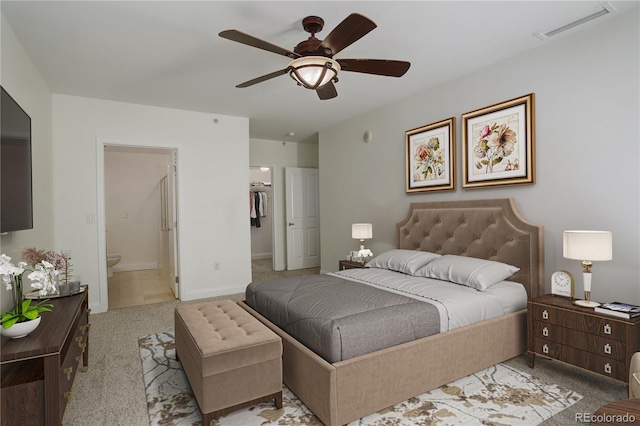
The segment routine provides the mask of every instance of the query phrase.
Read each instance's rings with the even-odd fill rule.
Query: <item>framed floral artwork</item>
[[[463,114],[462,119],[463,138],[462,142],[463,156],[463,188],[472,188],[518,184],[535,184],[534,93],[510,100]]]
[[[455,155],[455,117],[407,131],[405,135],[406,143],[406,192],[410,193],[428,191],[451,190],[455,189],[454,161]]]

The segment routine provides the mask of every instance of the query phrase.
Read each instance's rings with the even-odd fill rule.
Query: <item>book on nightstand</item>
[[[594,309],[596,312],[619,317],[628,319],[640,316],[640,306],[617,302],[611,303],[605,303]]]

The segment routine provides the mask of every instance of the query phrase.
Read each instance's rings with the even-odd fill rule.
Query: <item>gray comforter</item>
[[[276,325],[329,362],[333,363],[438,333],[441,327],[437,308],[430,304],[363,284],[328,275],[311,275],[265,282],[251,283],[246,290],[246,303]]]

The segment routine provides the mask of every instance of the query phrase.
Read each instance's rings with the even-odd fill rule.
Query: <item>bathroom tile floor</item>
[[[113,277],[108,278],[108,291],[109,309],[113,309],[127,307],[143,305],[175,300],[174,294],[171,289],[172,282],[170,277],[163,277],[159,269],[143,270],[119,272],[114,272]]]

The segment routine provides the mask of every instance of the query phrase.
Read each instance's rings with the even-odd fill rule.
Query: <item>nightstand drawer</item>
[[[547,340],[538,338],[534,338],[534,352],[540,355],[548,357],[564,362],[625,382],[628,378],[628,373],[625,368],[625,363],[608,358],[592,354],[588,352]]]
[[[573,329],[591,334],[622,341],[626,340],[625,331],[625,325],[616,320],[566,310],[552,307],[533,304],[532,309],[534,320]]]
[[[534,321],[533,326],[533,333],[534,337],[540,338],[588,352],[616,360],[625,361],[626,349],[624,342],[608,338],[593,335],[583,332],[539,321]]]

